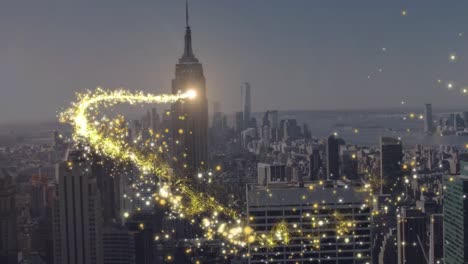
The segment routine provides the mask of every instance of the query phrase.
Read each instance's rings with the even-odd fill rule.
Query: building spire
[[[186,0],[186,27],[189,28],[189,19],[188,4],[188,0]]]
[[[198,62],[198,61],[193,53],[192,47],[191,30],[189,24],[189,15],[188,4],[188,0],[186,0],[186,6],[185,4],[186,10],[186,23],[185,38],[184,53],[181,59],[180,58],[180,62]]]

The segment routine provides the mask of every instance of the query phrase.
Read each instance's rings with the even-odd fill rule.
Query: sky
[[[380,1],[370,0],[329,0],[325,1],[297,0],[191,0],[190,15],[194,52],[204,66],[209,102],[220,101],[223,112],[232,113],[241,109],[240,83],[251,82],[253,110],[307,110],[398,108],[404,100],[405,106],[422,108],[424,103],[433,103],[434,108],[456,107],[468,111],[468,99],[459,90],[468,86],[468,2],[451,0]],[[0,123],[10,122],[52,120],[75,99],[75,92],[102,87],[112,89],[121,87],[155,93],[168,93],[175,70],[175,64],[182,54],[185,19],[184,0],[146,1],[109,0],[91,1],[27,1],[12,1],[2,1],[0,12]],[[456,54],[456,61],[449,60],[452,53]],[[452,83],[452,89],[447,89],[448,83]]]

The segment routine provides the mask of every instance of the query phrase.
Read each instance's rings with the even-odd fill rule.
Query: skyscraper
[[[341,172],[341,176],[351,180],[358,180],[358,163],[356,151],[354,151],[346,150],[342,152],[342,156],[340,161],[341,165],[340,168]]]
[[[433,132],[433,124],[432,109],[432,105],[430,104],[425,104],[425,113],[424,128],[424,132],[427,134],[432,134]]]
[[[174,158],[178,159],[177,163],[178,168],[186,168],[190,171],[196,171],[206,168],[208,156],[208,108],[205,83],[205,79],[202,65],[195,56],[192,49],[192,44],[191,29],[189,25],[188,6],[186,2],[186,23],[184,53],[176,65],[175,72],[175,77],[172,82],[172,93],[175,94],[192,90],[196,92],[196,97],[192,99],[177,102],[172,105],[172,127],[173,149]]]
[[[280,130],[282,130],[282,140],[286,141],[287,140],[295,140],[299,138],[301,133],[300,128],[301,127],[297,125],[297,120],[295,119],[288,119],[284,120],[281,120],[280,125]]]
[[[373,208],[371,220],[373,226],[372,231],[372,263],[385,264],[395,264],[398,262],[397,257],[397,239],[396,235],[397,231],[397,222],[396,207],[392,202],[392,196],[388,194],[376,195],[373,198]]]
[[[443,255],[444,251],[443,226],[443,214],[433,214],[430,216],[429,231],[429,252],[428,256],[430,264],[442,263]]]
[[[236,132],[238,132],[239,133],[243,131],[244,127],[243,116],[243,112],[236,112],[235,115],[235,124]]]
[[[319,171],[322,166],[322,163],[319,151],[316,147],[312,151],[312,153],[309,157],[309,163],[310,161],[309,168],[309,176],[310,176],[309,180],[314,181],[324,180],[319,178]]]
[[[115,164],[112,161],[95,157],[92,166],[91,164],[92,175],[95,180],[96,178],[97,187],[99,190],[100,197],[100,201],[102,204],[102,214],[104,223],[111,223],[115,219],[117,219],[117,203],[117,199],[115,193],[116,186],[115,185],[115,177],[112,176],[112,170],[116,168]]]
[[[251,89],[250,84],[248,82],[241,84],[242,104],[243,117],[244,125],[244,129],[251,127]]]
[[[339,147],[337,138],[333,135],[332,135],[328,137],[326,147],[326,167],[327,179],[334,180],[335,180],[339,179],[340,175],[339,174]]]
[[[468,111],[464,111],[463,113],[462,111],[462,115],[464,122],[464,127],[467,128],[468,128]]]
[[[380,166],[381,171],[380,188],[380,194],[390,194],[394,191],[396,191],[397,184],[401,177],[402,171],[402,160],[403,156],[402,147],[401,141],[397,139],[389,137],[381,137],[380,144],[381,153]]]
[[[117,225],[112,225],[104,227],[102,235],[103,239],[103,256],[104,264],[135,264],[135,247],[133,234],[132,234],[124,227]]]
[[[16,188],[13,176],[9,170],[4,168],[0,168],[0,263],[10,264],[17,263],[16,256],[17,246],[16,213],[16,201],[15,197],[16,193]]]
[[[403,207],[400,213],[397,217],[397,236],[398,258],[398,264],[414,263],[415,264],[423,264],[427,263],[425,250],[426,222],[425,217],[421,210]],[[447,262],[450,263],[461,263],[459,262]]]
[[[444,191],[444,227],[445,263],[468,263],[468,230],[466,229],[468,226],[468,201],[466,198],[468,194],[468,171],[464,167],[468,167],[468,163],[462,160],[460,167],[462,168],[461,175],[457,176],[447,175],[444,180],[446,187]]]
[[[102,223],[100,202],[96,179],[92,177],[91,168],[88,162],[82,158],[82,153],[76,151],[69,154],[67,160],[58,165],[58,194],[53,209],[54,263],[81,264],[98,264],[102,263],[102,233],[101,235]]]
[[[278,111],[276,110],[270,110],[272,111],[268,111],[268,116],[270,124],[271,127],[275,129],[278,128],[279,124],[278,115]]]

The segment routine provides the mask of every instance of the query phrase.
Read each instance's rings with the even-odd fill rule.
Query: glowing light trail
[[[264,244],[287,243],[289,239],[287,228],[284,224],[277,226],[281,234],[277,239],[266,239],[253,233],[252,229],[242,220],[240,214],[232,209],[224,206],[218,202],[212,197],[193,189],[186,179],[174,177],[168,164],[157,155],[153,153],[145,154],[127,142],[125,136],[126,130],[118,127],[123,122],[121,119],[111,120],[105,118],[98,121],[99,107],[108,108],[123,103],[132,105],[139,104],[150,104],[173,103],[179,100],[189,100],[196,97],[196,92],[191,90],[187,92],[174,95],[170,94],[155,95],[140,93],[132,93],[122,89],[114,91],[106,91],[99,88],[94,92],[89,91],[78,95],[78,101],[73,103],[71,107],[60,115],[60,121],[70,123],[73,129],[73,139],[78,143],[91,146],[87,150],[91,149],[99,155],[111,158],[115,161],[124,163],[129,162],[135,164],[143,175],[154,174],[162,181],[156,184],[160,189],[153,195],[160,205],[168,205],[172,212],[177,214],[181,218],[189,216],[198,216],[203,217],[200,225],[205,231],[205,238],[210,239],[215,235],[221,236],[234,245],[244,246],[255,241]],[[125,212],[124,217],[129,217],[129,213]]]

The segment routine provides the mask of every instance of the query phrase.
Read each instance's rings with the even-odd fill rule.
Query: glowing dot
[[[402,16],[407,16],[408,13],[407,10],[402,10],[401,13]]]
[[[209,227],[211,223],[210,222],[207,218],[205,218],[202,220],[203,226],[208,227]]]
[[[129,213],[128,212],[124,212],[123,216],[124,214],[124,218],[128,218],[129,217]]]
[[[183,134],[184,132],[184,130],[183,129],[179,129],[178,132],[179,134]]]
[[[449,82],[447,85],[448,90],[449,89],[452,89],[453,87],[453,83]]]
[[[222,167],[219,165],[218,165],[215,167],[216,171],[221,171]]]
[[[457,55],[455,53],[451,53],[449,56],[449,60],[452,62],[456,62],[457,60]]]
[[[186,92],[186,96],[190,99],[194,99],[197,95],[197,94],[196,90],[192,89],[191,89]]]

